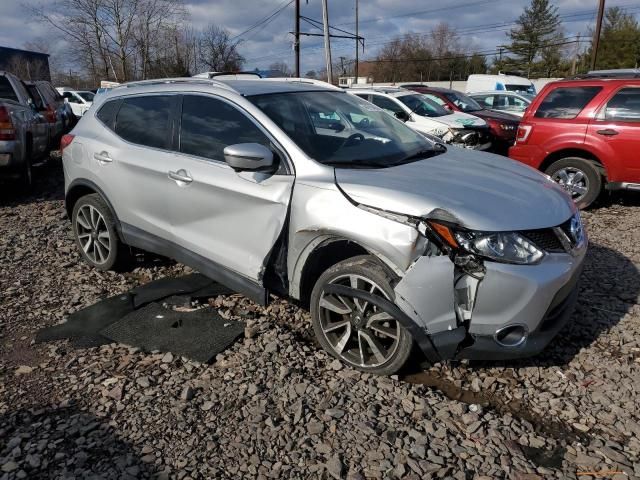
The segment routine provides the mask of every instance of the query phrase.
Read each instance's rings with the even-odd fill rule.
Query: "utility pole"
[[[596,28],[593,41],[592,51],[592,55],[591,70],[596,70],[597,55],[600,37],[605,4],[605,0],[599,0],[599,4],[597,20]]]
[[[329,19],[327,0],[322,0],[323,14],[324,45],[326,62],[327,74],[328,82],[331,83],[333,78],[332,72],[332,68],[330,44]]]
[[[581,34],[577,34],[577,42],[574,57],[572,63],[571,72],[571,74],[573,77],[576,73],[577,65],[580,49],[580,40]]]
[[[301,77],[300,66],[300,0],[295,0],[295,22],[294,41],[295,63],[295,67],[296,77]]]
[[[359,45],[360,41],[359,36],[359,27],[358,6],[359,0],[355,0],[355,32],[356,40],[355,63],[355,71],[354,69],[355,77],[355,83],[358,84],[359,74]]]

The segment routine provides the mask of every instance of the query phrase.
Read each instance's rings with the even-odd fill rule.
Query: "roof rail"
[[[306,84],[315,85],[338,90],[342,90],[342,89],[330,83],[320,80],[307,78],[297,77],[269,77],[267,78],[262,78],[263,81],[275,81]]]
[[[161,85],[180,84],[204,84],[217,86],[234,92],[237,91],[222,81],[203,78],[183,77],[179,77],[177,78],[173,78],[153,79],[129,82],[113,87],[113,89],[124,88],[129,88],[141,86]]]
[[[636,68],[636,69],[630,68],[632,69],[620,69],[600,70],[596,70],[590,71],[584,74],[579,74],[569,78],[576,79],[617,79],[640,78],[640,69]]]

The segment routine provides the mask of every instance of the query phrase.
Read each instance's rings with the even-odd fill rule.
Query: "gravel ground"
[[[264,309],[237,295],[214,299],[223,316],[248,322],[245,336],[208,366],[161,353],[145,353],[118,345],[74,351],[66,342],[32,345],[37,329],[60,322],[71,312],[151,279],[190,271],[181,265],[149,260],[126,274],[101,273],[80,262],[64,212],[61,171],[56,166],[39,169],[35,195],[26,196],[0,189],[0,478],[276,478],[451,478],[455,479],[640,478],[640,308],[638,300],[640,285],[640,197],[618,197],[585,214],[591,241],[578,308],[571,323],[541,356],[511,364],[445,364],[391,378],[376,377],[347,369],[317,348],[311,338],[309,314],[282,300]]]

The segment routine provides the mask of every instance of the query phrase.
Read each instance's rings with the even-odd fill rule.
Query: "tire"
[[[109,208],[100,195],[96,194],[89,194],[80,198],[74,206],[72,214],[72,226],[75,239],[83,259],[93,267],[102,271],[110,270],[121,266],[128,257],[127,248],[120,240],[117,233],[115,220]]]
[[[372,256],[358,256],[340,262],[326,270],[318,279],[311,294],[310,307],[314,332],[317,340],[324,350],[334,357],[361,371],[381,375],[392,375],[402,368],[412,352],[413,340],[407,329],[380,308],[357,299],[325,294],[324,289],[330,284],[352,286],[394,302],[394,292],[392,286],[395,277]]]
[[[592,161],[578,157],[568,157],[556,161],[549,166],[545,171],[552,179],[565,188],[574,200],[578,208],[584,209],[590,206],[599,196],[602,188],[602,176]],[[577,182],[575,180],[580,177]]]

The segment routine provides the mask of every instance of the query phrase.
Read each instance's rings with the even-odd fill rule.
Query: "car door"
[[[640,86],[624,86],[611,94],[588,128],[588,137],[599,138],[601,143],[607,152],[607,157],[613,159],[617,164],[620,178],[610,178],[609,181],[619,181],[635,183],[640,183],[640,122]]]
[[[238,106],[223,98],[210,95],[195,94],[183,95],[177,149],[171,168],[165,174],[170,176],[165,192],[168,199],[174,238],[179,247],[197,255],[198,263],[205,263],[208,269],[206,273],[217,279],[243,278],[255,283],[261,283],[266,261],[285,225],[294,178],[288,166],[284,152],[257,122]],[[266,172],[236,172],[225,161],[223,152],[225,147],[242,143],[259,143],[271,149],[279,164],[278,170]]]
[[[174,169],[174,155],[170,150],[173,127],[173,114],[179,95],[156,94],[125,97],[106,102],[96,114],[104,126],[103,130],[94,129],[88,134],[80,135],[85,156],[92,166],[93,177],[113,206],[120,221],[127,242],[137,246],[161,253],[154,245],[161,240],[172,241],[172,230],[167,207],[167,171]]]

